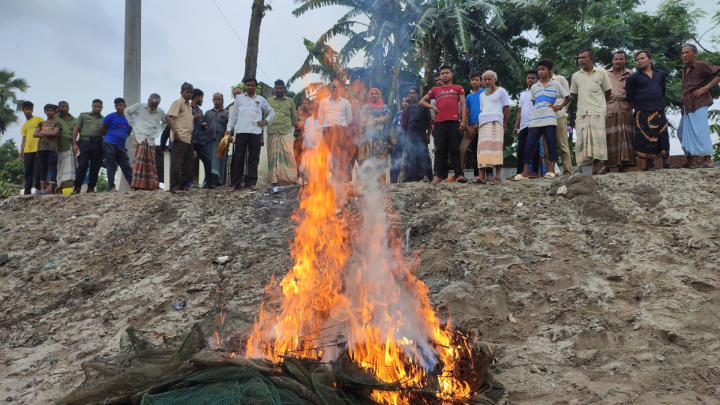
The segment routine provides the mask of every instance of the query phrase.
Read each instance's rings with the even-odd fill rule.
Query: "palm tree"
[[[339,62],[346,65],[352,57],[362,51],[365,57],[366,75],[363,80],[370,87],[378,87],[387,95],[389,104],[399,104],[402,97],[400,90],[401,84],[418,84],[420,71],[425,70],[425,82],[430,83],[434,72],[442,62],[449,63],[456,67],[473,64],[483,66],[480,60],[487,57],[506,66],[514,78],[522,81],[524,65],[521,57],[499,33],[506,28],[500,10],[489,0],[295,0],[303,4],[292,12],[298,17],[311,9],[338,4],[350,10],[317,40],[316,46],[325,45],[334,35],[345,35],[349,40],[339,52]],[[512,0],[519,8],[537,4],[540,0]],[[462,73],[469,75],[470,71]]]
[[[364,53],[365,58],[363,82],[369,87],[377,87],[388,96],[388,102],[392,104],[401,102],[401,96],[399,91],[400,79],[407,64],[407,53],[412,45],[413,24],[420,12],[419,0],[295,0],[304,4],[293,11],[294,16],[299,16],[310,10],[326,6],[337,5],[346,7],[350,10],[317,40],[316,46],[319,51],[335,35],[345,35],[349,40],[337,54],[340,65],[346,66],[350,59],[360,52]],[[369,23],[363,22],[365,18]]]
[[[0,71],[0,135],[4,134],[8,125],[18,121],[18,117],[15,112],[20,110],[23,100],[18,100],[16,92],[24,92],[30,87],[24,78],[15,78],[15,72],[2,68]],[[15,110],[9,107],[8,100],[17,106]]]
[[[506,27],[500,9],[491,2],[484,0],[465,1],[461,0],[437,0],[425,4],[423,12],[416,25],[415,34],[415,46],[425,62],[425,83],[431,83],[433,71],[443,62],[451,64],[467,76],[479,67],[490,64],[482,60],[488,57],[503,64],[516,80],[522,81],[524,73],[524,64],[522,58],[500,34]],[[528,0],[518,4],[523,7],[537,4],[537,0]]]
[[[336,80],[344,85],[350,84],[352,93],[359,77],[363,75],[364,69],[360,68],[348,68],[346,63],[341,57],[338,51],[323,43],[315,43],[303,37],[303,43],[308,52],[308,56],[298,70],[291,77],[287,82],[288,87],[294,82],[311,74],[316,74],[320,75],[320,81],[310,83],[306,85],[304,91],[310,95],[322,97],[329,95],[329,91],[328,84]]]

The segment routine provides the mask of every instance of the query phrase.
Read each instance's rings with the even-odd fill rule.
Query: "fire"
[[[327,183],[328,148],[323,142],[317,155],[306,161],[308,183],[301,191],[299,208],[292,218],[298,223],[291,249],[295,264],[280,283],[283,299],[281,306],[262,305],[247,345],[247,357],[266,357],[279,362],[283,356],[307,357],[333,361],[346,349],[353,361],[370,371],[381,381],[416,388],[426,386],[430,371],[437,375],[438,399],[442,401],[456,401],[469,398],[471,390],[467,383],[457,378],[458,362],[464,351],[470,350],[470,341],[455,337],[449,325],[443,326],[432,307],[425,284],[415,276],[414,269],[403,256],[399,241],[389,224],[386,199],[378,187],[370,181],[357,191],[365,207],[361,220],[355,221],[348,215],[339,215],[349,193],[343,186]],[[408,404],[407,392],[374,391],[374,399],[383,404]]]

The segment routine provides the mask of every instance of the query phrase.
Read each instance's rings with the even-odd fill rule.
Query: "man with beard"
[[[160,135],[166,125],[164,117],[166,112],[158,106],[162,98],[158,94],[154,93],[149,96],[147,103],[137,103],[125,109],[125,114],[131,127],[135,143],[135,150],[132,169],[132,178],[131,189],[136,190],[156,190],[159,186],[159,180],[156,165],[155,139]]]
[[[681,54],[682,61],[685,65],[682,76],[682,116],[677,133],[688,161],[687,168],[707,168],[713,165],[711,156],[713,151],[708,119],[708,107],[713,104],[713,99],[708,91],[720,82],[720,68],[706,62],[697,60],[697,46],[690,44],[686,44],[682,47]],[[696,166],[695,160],[698,156],[702,161]]]
[[[268,164],[268,178],[270,184],[283,186],[295,184],[298,178],[293,146],[294,137],[293,132],[297,124],[297,113],[294,101],[289,98],[285,97],[286,86],[282,80],[276,80],[274,90],[275,95],[269,99],[268,103],[275,112],[275,117],[268,127],[268,144],[267,148]]]

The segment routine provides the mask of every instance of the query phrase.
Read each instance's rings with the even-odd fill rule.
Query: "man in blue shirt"
[[[479,172],[477,161],[478,127],[478,117],[481,111],[480,95],[486,90],[482,85],[482,73],[478,71],[472,73],[471,77],[472,93],[465,98],[466,107],[468,110],[468,126],[466,131],[466,135],[463,139],[460,145],[461,168],[465,169],[465,162],[467,161],[474,171],[474,176],[477,177]]]
[[[406,97],[403,97],[402,105],[391,124],[391,141],[393,144],[393,149],[391,154],[390,173],[390,183],[398,183],[404,147],[402,124],[402,117],[404,110],[408,108],[409,104]]]
[[[120,166],[124,177],[129,186],[132,182],[132,169],[130,165],[126,147],[126,140],[132,128],[129,124],[124,114],[126,104],[124,98],[116,98],[114,102],[116,113],[109,114],[104,118],[98,131],[104,136],[103,145],[103,152],[106,163],[107,174],[109,186],[111,192],[116,192],[115,181],[115,177],[118,165]]]

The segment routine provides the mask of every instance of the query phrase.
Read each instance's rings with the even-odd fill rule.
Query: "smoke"
[[[393,341],[400,342],[405,355],[424,367],[429,372],[433,371],[436,361],[431,343],[431,329],[422,315],[422,304],[407,276],[411,270],[402,255],[398,237],[390,239],[394,232],[391,228],[387,208],[388,200],[381,187],[380,177],[385,175],[384,168],[372,159],[368,159],[360,166],[355,184],[359,199],[360,218],[359,226],[351,243],[352,253],[345,265],[343,273],[344,293],[347,303],[340,311],[332,314],[327,326],[337,328],[350,348],[361,346],[369,343],[367,329],[380,332],[380,342]],[[344,347],[324,352],[324,361],[333,361]],[[355,322],[346,322],[353,317]]]

